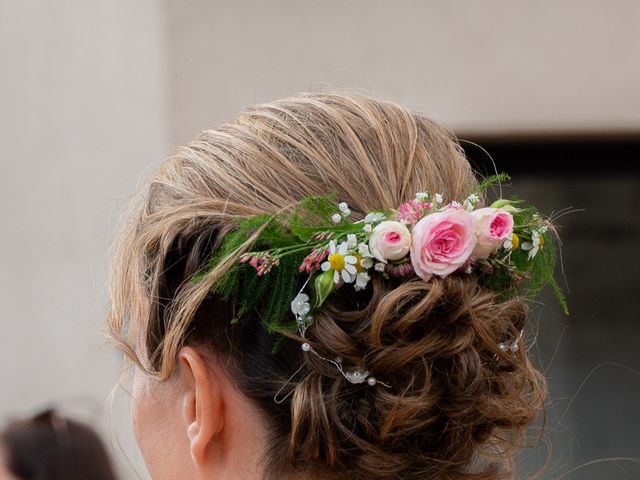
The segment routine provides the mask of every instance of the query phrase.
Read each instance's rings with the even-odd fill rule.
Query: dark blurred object
[[[537,137],[533,136],[513,137],[492,137],[467,139],[460,135],[460,141],[471,163],[477,171],[485,175],[495,174],[492,158],[498,171],[504,171],[515,176],[526,174],[541,176],[565,176],[571,178],[577,175],[601,176],[618,175],[640,175],[640,164],[637,160],[640,149],[640,136],[612,136],[608,137],[592,135],[579,137],[557,136]]]
[[[116,476],[105,448],[97,433],[88,426],[64,417],[51,408],[30,418],[13,422],[0,434],[0,440],[5,451],[8,471],[22,480],[116,480]]]
[[[640,357],[638,353],[640,297],[640,285],[637,278],[640,267],[640,218],[637,207],[640,196],[640,137],[532,137],[474,138],[472,144],[461,135],[462,146],[477,170],[485,176],[495,173],[492,157],[498,172],[506,171],[513,179],[503,185],[505,198],[515,194],[533,204],[545,215],[554,214],[562,242],[562,265],[558,265],[556,273],[560,287],[566,292],[571,316],[564,316],[548,288],[543,291],[530,318],[530,356],[548,379],[550,392],[545,415],[531,431],[530,448],[521,452],[518,463],[522,478],[529,478],[542,470],[539,480],[625,479],[640,478],[640,465],[636,460],[640,443]],[[538,443],[539,432],[543,434],[542,442]]]

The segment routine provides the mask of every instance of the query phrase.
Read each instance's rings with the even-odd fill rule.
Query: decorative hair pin
[[[259,306],[263,324],[271,331],[282,329],[298,332],[303,339],[308,328],[314,322],[314,314],[337,288],[350,284],[355,291],[366,289],[372,275],[405,279],[417,276],[428,282],[435,276],[443,278],[452,274],[469,275],[476,272],[480,284],[506,298],[518,295],[532,300],[544,285],[550,285],[565,314],[569,314],[565,298],[553,277],[556,255],[556,233],[550,220],[516,197],[509,199],[499,198],[488,207],[476,208],[482,193],[492,185],[510,179],[506,173],[486,178],[475,192],[471,192],[463,199],[448,199],[441,193],[421,192],[395,209],[368,212],[363,220],[349,222],[351,211],[345,202],[337,203],[335,191],[323,196],[306,196],[298,202],[291,213],[264,214],[237,221],[237,228],[227,235],[219,248],[192,281],[198,281],[247,241],[258,228],[263,229],[252,244],[255,249],[244,253],[211,290],[228,300],[235,295],[238,309],[232,322],[237,322],[245,314]],[[340,358],[331,359],[316,351],[309,342],[303,342],[300,348],[333,364],[350,383],[391,386],[370,375],[366,368],[345,369]],[[500,343],[501,351],[517,351],[520,336],[512,343]],[[300,288],[302,274],[308,276]],[[280,347],[281,342],[275,342],[274,351]],[[292,313],[295,321],[288,321]]]
[[[332,363],[343,376],[350,382],[356,384],[362,383],[366,381],[368,385],[373,386],[377,384],[390,388],[389,384],[378,380],[374,377],[369,375],[368,371],[361,367],[345,371],[342,364],[342,358],[339,356],[333,359],[327,358],[322,355],[312,348],[308,341],[300,344],[303,351],[312,353],[322,360]],[[308,302],[309,298],[308,295],[302,292],[311,278],[310,275],[298,294],[291,303],[291,309],[295,316],[298,326],[298,330],[301,337],[305,338],[306,329],[313,321],[313,317],[309,315],[311,308]]]

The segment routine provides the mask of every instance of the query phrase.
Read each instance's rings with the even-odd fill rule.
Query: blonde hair
[[[353,479],[416,478],[496,479],[508,477],[525,428],[540,411],[546,392],[544,377],[531,365],[524,347],[505,362],[491,362],[503,337],[515,338],[523,327],[528,308],[521,299],[499,302],[495,294],[480,287],[474,275],[388,283],[372,276],[371,288],[358,300],[337,294],[323,306],[308,334],[310,341],[350,362],[365,361],[377,378],[393,377],[398,389],[357,389],[321,362],[310,358],[303,373],[293,383],[293,396],[279,405],[272,398],[303,360],[299,343],[290,340],[279,354],[271,354],[273,338],[260,323],[258,310],[230,326],[234,306],[209,293],[213,285],[250,245],[252,238],[197,284],[189,281],[232,228],[231,219],[290,209],[302,196],[335,190],[350,207],[353,220],[361,219],[368,210],[396,207],[422,190],[442,192],[447,198],[460,199],[479,183],[453,132],[437,122],[389,101],[352,93],[308,93],[248,108],[231,122],[203,132],[196,141],[178,149],[140,189],[130,204],[114,246],[111,281],[112,305],[107,324],[116,344],[151,375],[163,380],[171,376],[180,346],[199,342],[229,360],[228,368],[239,390],[252,400],[270,424],[270,443],[264,447],[265,476],[272,478],[307,468],[329,479],[348,475]],[[147,361],[142,361],[134,343],[138,341]]]

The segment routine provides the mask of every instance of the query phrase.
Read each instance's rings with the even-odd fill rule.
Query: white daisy
[[[528,259],[530,260],[534,258],[538,252],[542,245],[540,232],[535,229],[532,233],[532,242],[522,242],[520,248],[525,251],[529,250]]]
[[[508,237],[503,243],[502,245],[506,250],[510,250],[513,248],[513,244],[512,237]]]
[[[502,245],[505,249],[509,251],[516,250],[520,247],[520,240],[517,234],[513,233],[511,234],[513,235],[508,236],[505,240]]]
[[[333,281],[338,284],[341,278],[345,283],[349,283],[353,282],[357,274],[357,270],[355,265],[357,261],[357,257],[347,254],[348,247],[347,242],[341,242],[337,249],[334,240],[330,240],[329,245],[330,252],[327,261],[322,263],[321,268],[324,272],[330,269],[334,271]]]

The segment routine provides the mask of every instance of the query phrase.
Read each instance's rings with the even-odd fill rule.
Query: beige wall
[[[0,282],[1,325],[0,344],[0,416],[29,413],[50,401],[93,421],[105,432],[109,432],[106,397],[116,380],[118,357],[102,346],[97,332],[106,308],[105,268],[108,242],[117,210],[133,189],[139,176],[166,153],[167,137],[163,3],[155,1],[14,0],[0,2],[0,56],[2,60],[0,98],[0,150],[2,158],[2,182],[0,204],[2,219]],[[134,452],[126,432],[121,443]],[[126,416],[117,407],[118,419]],[[119,422],[125,432],[128,422]]]
[[[463,135],[540,133],[640,131],[640,28],[640,2],[633,0],[498,1],[352,0],[347,1],[271,0],[267,2],[185,0],[169,2],[168,37],[171,127],[173,141],[182,142],[193,138],[201,129],[210,128],[229,118],[248,103],[261,102],[327,84],[353,87],[389,97],[442,119]]]
[[[105,270],[108,244],[117,212],[142,177],[163,158],[173,144],[193,139],[201,129],[214,127],[247,105],[330,84],[350,87],[385,96],[424,111],[451,125],[461,134],[539,132],[640,132],[639,2],[567,0],[563,2],[511,1],[455,2],[443,1],[299,0],[256,2],[197,0],[0,0],[0,57],[2,61],[0,97],[0,142],[2,155],[0,300],[2,308],[0,343],[0,416],[27,413],[51,400],[89,417],[95,415],[101,429],[108,432],[105,399],[116,379],[118,356],[100,347],[98,330],[106,308]],[[128,414],[124,403],[116,409],[115,421],[125,449],[139,466],[128,429]]]

